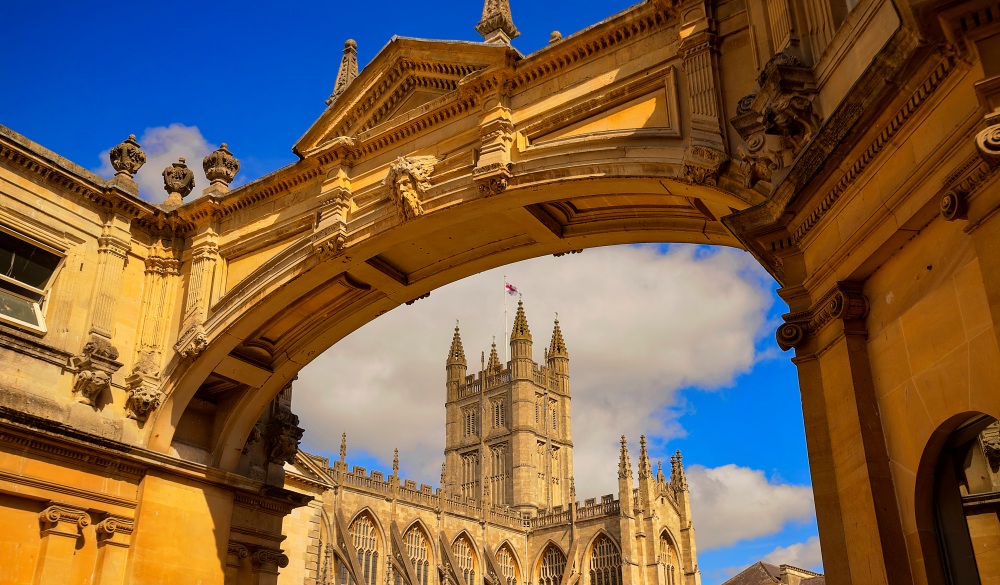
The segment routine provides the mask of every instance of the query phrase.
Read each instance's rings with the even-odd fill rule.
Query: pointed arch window
[[[461,489],[463,498],[478,498],[479,474],[479,456],[477,452],[470,452],[461,456],[462,470],[462,478]]]
[[[541,565],[539,569],[538,581],[538,585],[559,585],[562,579],[566,563],[566,556],[554,545],[550,544],[544,552]]]
[[[404,537],[404,542],[407,554],[410,559],[415,571],[416,583],[412,585],[428,585],[429,581],[430,556],[427,539],[421,529],[415,526],[407,531]]]
[[[474,436],[478,434],[478,430],[476,422],[476,412],[475,408],[468,408],[463,411],[463,418],[464,424],[463,429],[465,438],[466,437]]]
[[[590,561],[590,585],[621,585],[622,580],[621,557],[619,550],[607,535],[601,534],[594,545]]]
[[[503,443],[492,446],[490,450],[491,460],[491,474],[489,479],[490,497],[494,505],[502,505],[506,503],[507,456],[507,443]]]
[[[357,552],[358,560],[364,572],[360,576],[364,581],[363,585],[377,585],[378,579],[379,537],[375,526],[371,518],[367,515],[362,515],[353,522],[350,529],[353,544]],[[347,578],[342,580],[348,585],[356,585],[347,574],[346,567],[342,567],[341,575]]]
[[[678,581],[679,560],[677,551],[666,531],[660,533],[659,542],[659,547],[660,553],[659,562],[663,567],[665,579],[664,578],[665,585],[677,585]]]
[[[518,571],[514,556],[510,549],[506,545],[497,550],[496,558],[507,585],[518,585]]]
[[[475,585],[475,581],[476,567],[478,563],[474,547],[466,536],[463,535],[456,540],[452,546],[452,551],[458,564],[458,570],[462,575],[467,585]]]
[[[493,417],[493,428],[506,428],[506,423],[505,402],[503,398],[492,401],[491,405]]]

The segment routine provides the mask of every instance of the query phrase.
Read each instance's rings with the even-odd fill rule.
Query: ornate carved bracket
[[[502,105],[493,105],[486,114],[480,128],[480,139],[482,144],[473,172],[473,178],[484,196],[497,195],[505,190],[513,176],[512,170],[511,153],[515,130],[510,110]],[[496,100],[489,100],[489,104],[496,104]]]
[[[271,419],[267,426],[268,444],[268,458],[271,463],[281,465],[292,462],[298,450],[299,443],[305,430],[298,426],[299,419],[286,405],[278,404],[272,415]]]
[[[193,359],[202,353],[207,346],[208,341],[206,333],[200,323],[193,323],[184,331],[173,347],[183,359],[189,358]]]
[[[124,365],[117,360],[119,352],[107,339],[97,335],[91,335],[90,340],[84,345],[81,355],[70,358],[69,367],[76,370],[73,391],[79,402],[97,407],[100,395],[106,390],[110,390],[113,375]]]
[[[746,142],[737,148],[740,169],[744,176],[744,185],[751,189],[759,182],[774,183],[776,171],[787,168],[820,128],[821,118],[814,108],[811,97],[815,92],[811,69],[805,66],[793,55],[781,52],[772,57],[765,65],[758,76],[759,91],[742,98],[737,105],[736,114],[729,122]]]
[[[868,300],[862,293],[862,283],[847,281],[841,281],[828,292],[809,310],[797,313],[790,313],[783,316],[785,323],[776,330],[776,339],[780,348],[785,351],[798,346],[809,336],[814,335],[834,319],[846,321],[863,319],[868,315],[869,305]]]

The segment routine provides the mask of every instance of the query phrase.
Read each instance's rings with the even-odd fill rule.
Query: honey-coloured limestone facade
[[[290,563],[283,524],[308,509],[310,496],[283,486],[302,433],[287,389],[301,368],[363,324],[463,277],[520,260],[614,244],[665,242],[731,246],[748,251],[774,278],[789,309],[775,338],[797,367],[825,576],[831,585],[989,583],[1000,571],[996,437],[986,432],[1000,414],[1000,7],[992,0],[647,0],[525,56],[508,43],[517,33],[507,1],[488,0],[478,27],[484,42],[394,38],[362,69],[348,41],[326,110],[292,147],[299,161],[232,189],[240,145],[230,144],[200,162],[212,184],[197,185],[187,159],[162,170],[167,198],[159,205],[140,199],[133,175],[147,158],[133,136],[110,149],[115,176],[100,177],[9,129],[0,127],[0,473],[0,580],[14,584],[274,583]],[[565,497],[563,484],[543,501]],[[519,510],[541,507],[541,494]]]
[[[309,506],[295,510],[284,526],[289,563],[279,578],[279,584],[440,585],[560,585],[698,585],[700,581],[689,491],[680,452],[671,457],[669,479],[659,465],[654,473],[642,436],[636,477],[623,435],[618,465],[618,493],[577,501],[573,475],[569,366],[569,354],[557,319],[542,364],[532,361],[532,337],[523,305],[519,301],[510,338],[510,360],[502,365],[494,342],[487,359],[484,352],[477,371],[471,375],[457,324],[446,362],[446,442],[440,488],[400,478],[397,449],[390,474],[348,465],[346,435],[343,439],[338,462],[301,452],[286,468],[285,488],[314,497]]]

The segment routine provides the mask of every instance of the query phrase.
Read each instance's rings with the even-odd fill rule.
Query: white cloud
[[[197,127],[175,123],[170,125],[147,128],[137,140],[146,155],[146,162],[134,177],[138,184],[141,198],[154,203],[161,203],[167,198],[162,175],[163,170],[183,156],[186,160],[186,164],[195,174],[195,188],[187,199],[200,196],[202,190],[209,185],[202,166],[203,158],[216,149],[218,145],[208,142]],[[102,165],[94,172],[105,177],[112,177],[115,171],[110,163],[109,150],[101,153]]]
[[[778,565],[785,564],[820,572],[822,571],[822,558],[818,536],[814,536],[802,543],[798,543],[785,547],[777,547],[762,559],[762,561]]]
[[[444,445],[444,387],[445,361],[455,322],[459,318],[470,373],[477,370],[481,351],[487,351],[494,335],[503,358],[503,275],[523,292],[537,362],[549,343],[554,311],[558,311],[570,357],[576,487],[581,499],[617,491],[618,436],[625,433],[634,444],[641,433],[663,440],[683,434],[675,419],[663,414],[682,386],[717,387],[730,384],[736,374],[747,371],[755,361],[754,342],[759,337],[770,299],[764,273],[749,255],[727,248],[704,254],[692,247],[674,247],[665,255],[650,247],[597,248],[562,258],[546,257],[492,270],[434,291],[429,298],[393,310],[344,339],[303,370],[295,387],[295,407],[306,428],[305,449],[336,454],[342,430],[347,432],[349,449],[360,448],[388,462],[394,447],[399,447],[402,471],[407,478],[438,485]],[[517,300],[509,303],[509,328]]]
[[[689,466],[687,473],[691,489],[692,511],[699,549],[706,550],[730,545],[739,541],[777,533],[789,522],[805,522],[814,518],[814,502],[811,488],[807,486],[769,482],[762,471],[730,464],[715,468],[707,468],[697,465]]]

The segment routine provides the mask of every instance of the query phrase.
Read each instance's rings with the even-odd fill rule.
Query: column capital
[[[777,343],[783,351],[799,346],[807,337],[815,335],[830,323],[836,320],[845,321],[863,320],[867,316],[869,309],[868,299],[862,294],[863,283],[854,281],[840,281],[826,293],[808,310],[795,313],[790,313],[783,316],[785,323],[776,330]]]
[[[86,511],[64,505],[51,505],[39,514],[39,518],[42,528],[43,535],[53,534],[75,538],[80,536],[80,530],[90,525],[91,517]]]

